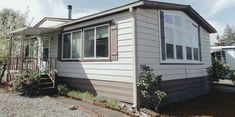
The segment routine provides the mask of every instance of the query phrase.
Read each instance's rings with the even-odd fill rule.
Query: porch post
[[[23,67],[24,57],[24,36],[21,32],[21,47],[20,54],[21,62],[20,60],[21,64],[20,71],[22,73],[24,66]]]
[[[14,36],[15,35],[11,35],[9,41],[8,45],[9,43],[8,47],[9,46],[8,50],[9,48],[8,53],[7,67],[7,82],[9,78],[10,80],[10,71],[12,68],[12,40]],[[1,81],[0,80],[0,82],[1,82]]]

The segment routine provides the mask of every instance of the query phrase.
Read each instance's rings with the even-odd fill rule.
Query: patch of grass
[[[235,115],[235,110],[234,112],[235,104],[235,100],[234,102],[235,96],[235,94],[233,93],[213,92],[210,93],[196,98],[195,98],[180,102],[167,105],[163,107],[160,107],[160,112],[162,115],[169,116],[189,117],[198,116],[208,116],[225,117],[229,117]]]
[[[114,99],[104,97],[100,96],[95,96],[89,92],[87,91],[83,92],[76,89],[74,89],[65,84],[61,84],[57,86],[58,93],[61,95],[77,98],[82,99],[88,100],[101,103],[111,106],[114,106],[119,107],[120,105],[119,101]]]
[[[91,100],[93,100],[91,101],[95,100],[95,96],[90,93],[91,92],[85,91],[87,92],[82,92],[78,90],[73,90],[69,91],[67,95],[72,97],[84,99]]]
[[[70,90],[66,84],[61,84],[57,86],[58,93],[61,95],[62,95],[66,96]]]
[[[119,107],[120,106],[120,102],[117,100],[110,98],[99,96],[98,95],[95,99],[96,102],[104,103],[110,106],[114,106]]]

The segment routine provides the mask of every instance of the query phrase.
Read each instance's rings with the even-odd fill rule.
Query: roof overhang
[[[189,5],[176,4],[172,3],[161,2],[146,0],[140,0],[129,4],[111,9],[101,12],[90,15],[76,19],[72,21],[65,23],[61,25],[62,27],[67,26],[74,24],[83,22],[89,20],[90,20],[108,15],[120,12],[129,10],[129,8],[143,8],[154,9],[171,10],[179,10],[184,12],[194,20],[202,27],[207,31],[210,33],[215,33],[217,32],[215,28],[212,26],[202,17]]]
[[[35,25],[34,27],[38,27],[42,24],[47,21],[55,21],[63,23],[75,20],[73,19],[60,18],[52,17],[46,17],[44,18]]]
[[[46,28],[42,27],[44,28],[40,27],[26,27],[19,29],[11,32],[10,34],[17,35],[21,35],[32,36],[45,34],[54,32],[58,32],[62,30],[61,28]]]

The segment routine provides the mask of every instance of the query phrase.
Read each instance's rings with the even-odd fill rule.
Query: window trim
[[[100,24],[102,25],[98,25],[86,28],[83,29],[83,50],[82,54],[83,54],[83,59],[84,61],[95,60],[110,59],[110,51],[109,47],[110,49],[110,43],[109,45],[110,39],[110,24]],[[108,56],[106,57],[98,57],[97,59],[96,54],[96,31],[97,27],[102,27],[104,26],[108,26]],[[86,57],[84,56],[85,54],[85,47],[84,49],[85,45],[85,31],[90,29],[94,29],[94,57]]]
[[[193,60],[187,60],[186,55],[186,48],[185,44],[183,45],[181,45],[183,49],[183,59],[176,59],[178,58],[171,59],[167,59],[167,56],[165,60],[164,61],[161,55],[162,55],[162,50],[161,46],[162,42],[161,37],[161,25],[157,26],[159,27],[159,37],[160,41],[159,45],[160,49],[160,64],[201,64],[204,62],[199,59],[202,57],[202,56],[199,51],[200,51],[200,44],[197,44],[199,45],[195,48],[198,48],[198,52],[199,60],[194,60],[194,58],[191,59]],[[163,11],[164,13],[164,17],[166,12],[167,15],[173,15],[173,24],[171,25],[174,25],[174,16],[181,16],[183,19],[183,23],[184,23],[184,21],[185,19],[189,21],[195,26],[196,26],[197,30],[198,38],[197,36],[198,40],[198,43],[200,43],[199,31],[199,27],[200,28],[196,22],[184,13],[183,12],[175,11],[163,10],[159,10],[158,12],[158,16],[160,20],[160,12]],[[164,30],[166,30],[166,27],[169,27],[169,24],[166,24],[164,19],[163,23],[164,21]],[[174,42],[174,54],[176,54],[176,45],[178,44]],[[174,28],[175,26],[173,28],[174,31],[175,29],[179,30],[179,27]],[[159,25],[161,22],[159,19],[158,21]],[[196,47],[192,45],[192,48],[194,48]],[[165,50],[165,52],[165,57],[167,54]],[[184,28],[184,24],[183,25],[183,29]],[[175,39],[175,35],[174,33],[174,37]],[[165,44],[167,43],[165,40]],[[166,47],[165,45],[165,49],[166,51]],[[165,34],[166,36],[166,31]],[[166,38],[165,39],[166,41]],[[193,55],[192,56],[193,58]]]
[[[72,45],[73,33],[76,32],[80,32],[81,34],[81,38],[80,36],[81,41],[80,46],[80,55],[82,51],[82,36],[83,38],[82,30],[80,29],[71,31],[63,33],[62,34],[62,41],[61,48],[62,46],[61,51],[61,60],[64,61],[74,61],[81,60],[82,57],[81,54],[79,58],[72,58]],[[64,42],[64,35],[67,35],[65,34],[70,34],[70,41],[71,39],[70,44],[70,58],[64,58],[63,56],[64,50],[63,52]]]

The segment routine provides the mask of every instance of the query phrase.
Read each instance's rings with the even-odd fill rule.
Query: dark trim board
[[[209,92],[209,83],[206,76],[204,77],[189,78],[173,80],[165,81],[162,82],[162,86],[163,90],[167,93],[166,99],[165,97],[162,104],[164,105],[167,104],[174,102],[181,101],[191,98],[199,96],[205,94]]]
[[[126,103],[132,104],[133,102],[133,85],[132,83],[120,82],[111,81],[99,80],[86,79],[78,78],[72,78],[68,77],[58,76],[58,82],[63,83],[65,83],[74,88],[76,88],[82,91],[88,91],[95,95],[100,96],[108,97],[116,99]]]

